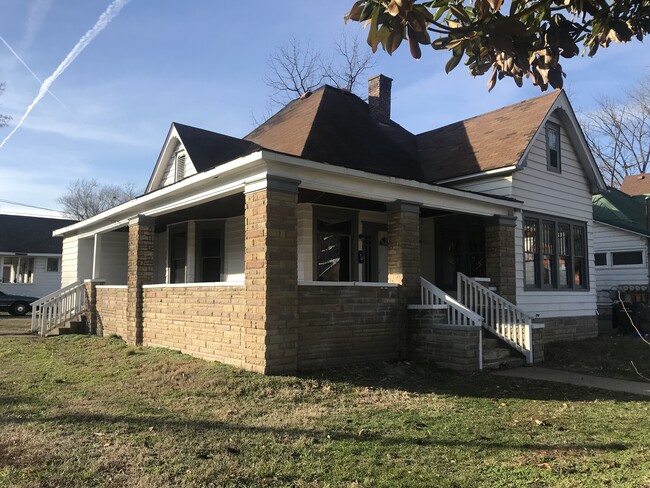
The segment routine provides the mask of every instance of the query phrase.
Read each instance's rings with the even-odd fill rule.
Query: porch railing
[[[85,287],[83,281],[77,281],[38,300],[32,303],[32,324],[31,328],[32,332],[38,332],[43,337],[50,331],[75,318],[85,311],[86,299]]]
[[[533,363],[532,324],[533,319],[523,311],[479,282],[459,272],[457,282],[458,300],[468,308],[482,317],[482,326],[490,331],[513,348],[524,355],[528,364]]]
[[[451,325],[456,325],[475,326],[480,327],[483,319],[477,314],[437,287],[425,279],[421,277],[421,301],[422,305],[443,305],[447,306],[448,322]]]

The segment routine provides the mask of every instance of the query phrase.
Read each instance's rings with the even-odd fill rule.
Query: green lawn
[[[0,337],[0,486],[297,486],[301,487],[376,486],[506,487],[650,486],[650,402],[638,398],[553,384],[529,382],[484,374],[462,375],[424,366],[397,364],[354,368],[299,377],[265,377],[164,350],[132,348],[115,338],[60,336],[44,340],[34,337]]]

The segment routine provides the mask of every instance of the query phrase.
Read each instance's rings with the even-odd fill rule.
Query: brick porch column
[[[406,336],[408,328],[408,321],[407,306],[413,304],[420,304],[421,299],[420,266],[420,230],[419,205],[411,202],[398,201],[387,204],[388,220],[388,282],[400,284],[398,296],[400,310],[399,317],[399,340],[400,356],[405,358],[407,346]]]
[[[516,217],[506,216],[496,216],[485,220],[485,227],[486,274],[491,279],[491,285],[497,287],[497,293],[512,303],[516,304],[515,236]]]
[[[266,179],[248,184],[245,190],[245,302],[243,346],[244,350],[244,368],[267,374],[282,374],[295,372],[297,368],[298,334],[297,251],[297,197],[299,181],[270,176]]]
[[[130,344],[141,345],[143,338],[143,318],[142,314],[143,304],[143,285],[153,282],[153,236],[154,232],[153,219],[142,216],[138,216],[129,220],[128,255],[127,288],[127,325],[126,342]]]

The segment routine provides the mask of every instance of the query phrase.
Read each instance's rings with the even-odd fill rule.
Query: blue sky
[[[35,209],[8,205],[4,199],[57,210],[57,198],[77,178],[95,178],[104,183],[146,185],[171,122],[175,121],[240,137],[254,128],[254,116],[261,117],[272,91],[263,82],[270,54],[293,37],[328,54],[344,31],[366,38],[357,24],[344,25],[342,18],[353,0],[288,0],[280,2],[241,0],[235,2],[151,0],[131,0],[54,82],[50,90],[58,99],[46,94],[13,136],[0,149],[0,212],[41,213]],[[372,74],[382,73],[393,78],[393,119],[413,132],[421,132],[540,94],[531,84],[522,89],[505,79],[489,94],[485,88],[486,78],[472,79],[461,64],[449,75],[443,74],[447,54],[423,49],[423,60],[411,60],[406,46],[391,57],[378,52]],[[74,46],[109,6],[110,0],[3,0],[0,34],[42,81],[50,76]],[[636,42],[600,51],[594,59],[579,58],[562,63],[569,76],[564,83],[576,111],[592,110],[596,96],[619,94],[650,73],[650,57],[644,44]],[[0,112],[14,117],[10,125],[0,130],[0,140],[8,135],[39,91],[40,85],[6,47],[0,43],[0,81],[6,81],[6,91],[0,98]]]

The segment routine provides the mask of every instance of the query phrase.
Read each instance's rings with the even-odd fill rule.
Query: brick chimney
[[[368,79],[368,98],[369,110],[372,117],[379,122],[384,123],[390,123],[391,101],[391,91],[392,79],[382,74],[376,76]]]

